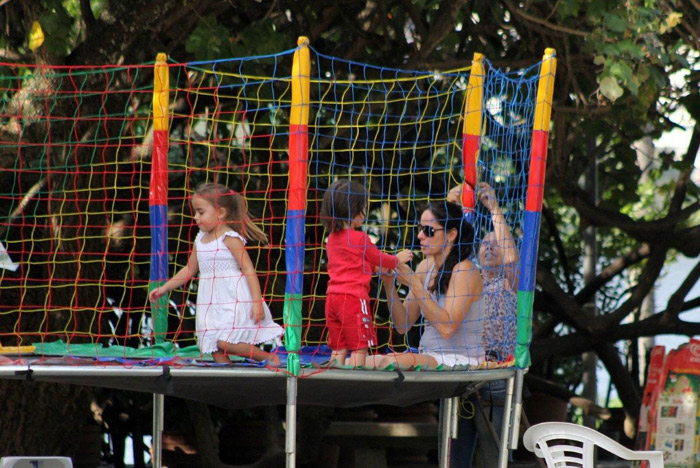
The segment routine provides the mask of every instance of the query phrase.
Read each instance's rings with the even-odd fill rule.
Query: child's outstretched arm
[[[163,285],[152,290],[149,294],[149,299],[151,302],[155,302],[162,296],[182,285],[185,283],[197,273],[199,268],[196,252],[196,247],[194,247],[189,257],[187,265],[182,268],[170,279]]]
[[[413,259],[413,252],[407,249],[402,251],[395,255],[397,262],[397,266],[402,264],[406,264]],[[395,268],[389,268],[377,266],[375,268],[375,272],[381,274],[387,274],[393,272]]]
[[[399,264],[405,264],[411,261],[413,257],[413,252],[410,250],[406,249],[396,254],[397,259]]]
[[[238,263],[245,277],[250,290],[253,302],[251,309],[251,314],[256,323],[260,323],[264,316],[264,312],[261,291],[258,277],[254,267],[242,241],[237,237],[226,236],[224,241],[225,245],[229,248],[234,258]]]

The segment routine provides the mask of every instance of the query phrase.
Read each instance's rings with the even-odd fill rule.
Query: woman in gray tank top
[[[373,364],[380,369],[394,363],[405,370],[419,366],[430,369],[440,366],[475,366],[484,361],[484,351],[482,343],[482,322],[481,299],[483,288],[481,277],[477,268],[469,259],[473,251],[474,232],[470,223],[465,220],[461,206],[448,202],[431,203],[421,216],[418,238],[424,258],[414,273],[407,265],[400,265],[396,270],[396,280],[411,289],[404,302],[398,297],[394,282],[394,275],[382,274],[382,282],[387,295],[393,325],[399,333],[404,334],[422,317],[424,328],[421,337],[418,353],[397,353],[374,357]]]

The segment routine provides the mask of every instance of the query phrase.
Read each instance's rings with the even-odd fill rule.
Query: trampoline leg
[[[164,394],[154,394],[153,397],[152,446],[152,462],[151,464],[153,468],[162,468],[162,439],[164,427]]]
[[[510,439],[510,432],[512,419],[511,412],[513,406],[514,386],[515,377],[512,377],[506,380],[506,393],[503,410],[504,414],[499,444],[499,457],[498,468],[507,468],[509,455],[508,447]]]
[[[286,463],[286,468],[295,468],[296,464],[296,456],[295,451],[296,447],[297,399],[297,377],[293,376],[287,377],[287,394],[286,417],[286,434],[285,441]]]
[[[514,450],[518,448],[519,430],[522,408],[522,394],[524,379],[524,369],[516,369],[515,380],[515,385],[513,403],[513,407],[511,423],[512,430],[511,431],[511,437],[509,445],[509,450]]]
[[[455,398],[440,399],[439,430],[439,464],[440,468],[449,468],[450,462],[451,443],[453,432],[454,402]]]

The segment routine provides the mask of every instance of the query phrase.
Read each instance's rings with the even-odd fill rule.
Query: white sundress
[[[244,343],[255,345],[273,340],[283,334],[283,328],[273,321],[267,304],[263,303],[264,317],[259,324],[251,317],[252,303],[252,296],[245,276],[242,272],[239,265],[224,242],[226,236],[240,238],[245,245],[246,240],[235,231],[229,230],[213,241],[206,243],[201,242],[205,234],[201,230],[196,237],[195,242],[199,267],[199,284],[196,313],[196,332],[199,346],[202,353],[211,353],[217,351],[217,342]]]

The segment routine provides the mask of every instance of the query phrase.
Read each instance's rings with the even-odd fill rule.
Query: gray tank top
[[[443,338],[433,324],[425,318],[424,326],[419,345],[419,351],[425,353],[450,353],[469,357],[481,362],[484,357],[484,350],[482,344],[483,329],[482,310],[482,301],[481,297],[476,301],[472,303],[462,322],[450,339]],[[436,301],[441,308],[445,308],[446,294],[436,295],[431,293],[431,297]],[[424,286],[427,291],[434,266],[425,275]]]

